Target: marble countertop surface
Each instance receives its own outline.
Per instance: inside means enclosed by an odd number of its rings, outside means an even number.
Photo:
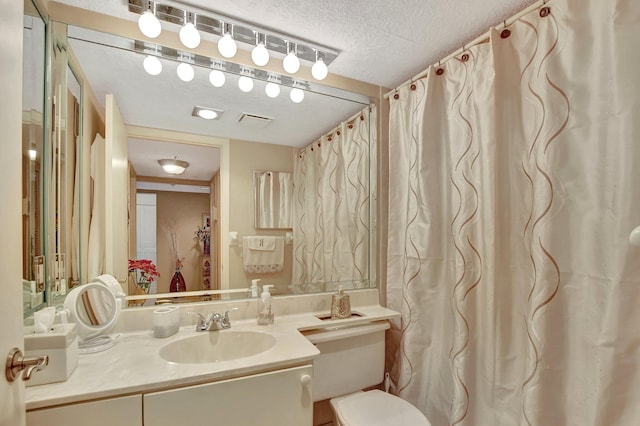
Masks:
[[[76,369],[66,381],[26,388],[26,406],[28,410],[112,397],[153,392],[173,388],[204,383],[279,369],[311,362],[319,355],[319,351],[303,335],[300,331],[324,328],[328,329],[397,317],[399,313],[377,305],[356,306],[352,310],[364,316],[341,320],[320,320],[317,313],[298,313],[276,317],[275,325],[257,326],[255,318],[232,321],[231,331],[249,330],[270,333],[276,338],[276,344],[268,350],[256,355],[223,362],[192,364],[171,363],[161,358],[159,352],[163,346],[177,340],[203,333],[218,333],[227,331],[196,332],[193,325],[183,325],[177,334],[161,340],[153,337],[150,329],[127,332],[120,331],[112,334],[114,346],[103,352],[88,354],[80,354]]]

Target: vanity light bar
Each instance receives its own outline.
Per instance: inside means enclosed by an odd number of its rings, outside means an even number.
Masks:
[[[284,56],[288,53],[287,46],[292,43],[296,45],[296,54],[299,59],[315,63],[318,55],[322,57],[326,65],[330,65],[338,55],[339,51],[281,33],[266,29],[209,11],[200,12],[183,9],[169,5],[155,2],[151,2],[155,7],[155,16],[161,21],[167,22],[181,26],[185,24],[185,13],[190,14],[196,17],[196,30],[222,37],[221,29],[227,24],[233,24],[233,40],[243,43],[251,47],[255,47],[257,34],[266,35],[265,47],[270,51],[279,53]],[[131,13],[141,14],[148,10],[149,0],[128,0],[128,8]]]
[[[133,51],[143,54],[155,56],[173,61],[180,62],[186,59],[191,65],[212,69],[212,59],[206,56],[200,55],[171,48],[141,41],[135,40],[133,43]],[[271,72],[257,68],[252,68],[231,62],[227,62],[219,60],[215,60],[215,68],[227,73],[238,75],[243,75],[243,70],[250,70],[252,79],[261,80],[267,82],[271,81],[275,78],[280,85],[290,87],[296,87],[307,91],[311,90],[308,82],[295,79],[285,75],[277,75]]]

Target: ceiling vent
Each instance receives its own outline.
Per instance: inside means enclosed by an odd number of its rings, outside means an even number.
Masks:
[[[257,130],[262,129],[269,125],[274,118],[247,113],[243,113],[238,119],[238,123],[243,127],[249,129]]]

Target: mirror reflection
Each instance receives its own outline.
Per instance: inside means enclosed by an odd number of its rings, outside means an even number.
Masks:
[[[80,225],[79,281],[88,283],[92,277],[105,273],[114,275],[128,294],[172,293],[172,279],[179,271],[185,284],[176,285],[175,290],[238,289],[241,297],[253,278],[260,278],[263,284],[275,284],[274,294],[331,290],[340,282],[345,288],[367,286],[374,280],[370,272],[373,228],[369,225],[374,208],[370,195],[376,189],[371,180],[371,154],[375,152],[375,110],[370,110],[368,97],[308,83],[303,103],[293,104],[287,96],[274,99],[264,95],[265,81],[256,80],[254,91],[247,94],[238,91],[236,74],[226,74],[227,88],[211,87],[205,67],[195,67],[195,79],[187,84],[175,76],[176,62],[162,59],[165,72],[151,77],[142,67],[143,56],[135,48],[137,42],[72,26],[67,29],[70,55],[75,61],[81,89],[82,127],[82,182],[90,182],[82,187],[81,211],[88,219]],[[292,207],[277,205],[293,219],[287,226],[270,228],[255,225],[254,174],[256,170],[276,171],[290,177]],[[281,238],[285,241],[282,270],[272,273],[247,273],[241,245],[232,243],[254,235]],[[183,175],[156,176],[142,169],[134,153],[138,145],[143,156],[157,171],[161,170],[159,160],[174,160],[189,163]],[[150,259],[161,274],[146,285],[140,282],[139,271],[132,274],[126,260]],[[187,177],[198,161],[188,158],[191,147],[218,149],[220,153],[195,155],[212,169],[206,177]],[[114,151],[99,150],[114,157],[100,160],[107,168],[102,179],[91,172],[97,140]],[[338,202],[306,201],[295,205],[295,198],[312,199],[312,185],[335,194]],[[152,188],[156,185],[208,187],[208,194],[198,193]],[[193,111],[204,104],[220,111],[215,120],[204,120]],[[104,234],[104,243],[93,244],[92,228],[96,224],[111,226]],[[309,170],[316,183],[296,184]],[[354,237],[336,242],[333,229]],[[320,240],[304,241],[303,234],[314,232]],[[172,150],[160,149],[161,144],[173,144]],[[227,159],[216,165],[216,154]],[[317,165],[311,166],[308,160],[317,156]],[[146,216],[155,207],[155,220]],[[355,207],[345,198],[350,197],[359,205]],[[200,197],[197,203],[185,197]],[[306,194],[295,190],[308,187]],[[314,268],[320,261],[323,271]],[[316,258],[324,251],[326,259]],[[177,223],[188,216],[188,223]],[[331,222],[340,216],[342,223]]]
[[[254,195],[254,203],[255,217],[254,221],[256,229],[291,229],[293,225],[292,206],[293,208],[293,178],[292,173],[288,172],[268,171],[254,171],[253,177]]]
[[[22,234],[23,308],[27,316],[34,310],[44,305],[45,276],[44,253],[44,241],[42,232],[43,214],[43,181],[44,177],[43,164],[44,110],[46,49],[46,24],[33,4],[29,0],[25,5],[25,13],[23,23],[23,75],[22,154],[22,197],[23,201]]]

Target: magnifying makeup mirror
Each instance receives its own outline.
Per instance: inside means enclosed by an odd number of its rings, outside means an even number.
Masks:
[[[69,312],[71,320],[76,323],[79,342],[78,347],[80,353],[93,353],[103,351],[113,346],[112,339],[108,334],[112,329],[119,316],[121,305],[112,290],[102,283],[93,282],[76,287],[69,292],[63,305]]]

